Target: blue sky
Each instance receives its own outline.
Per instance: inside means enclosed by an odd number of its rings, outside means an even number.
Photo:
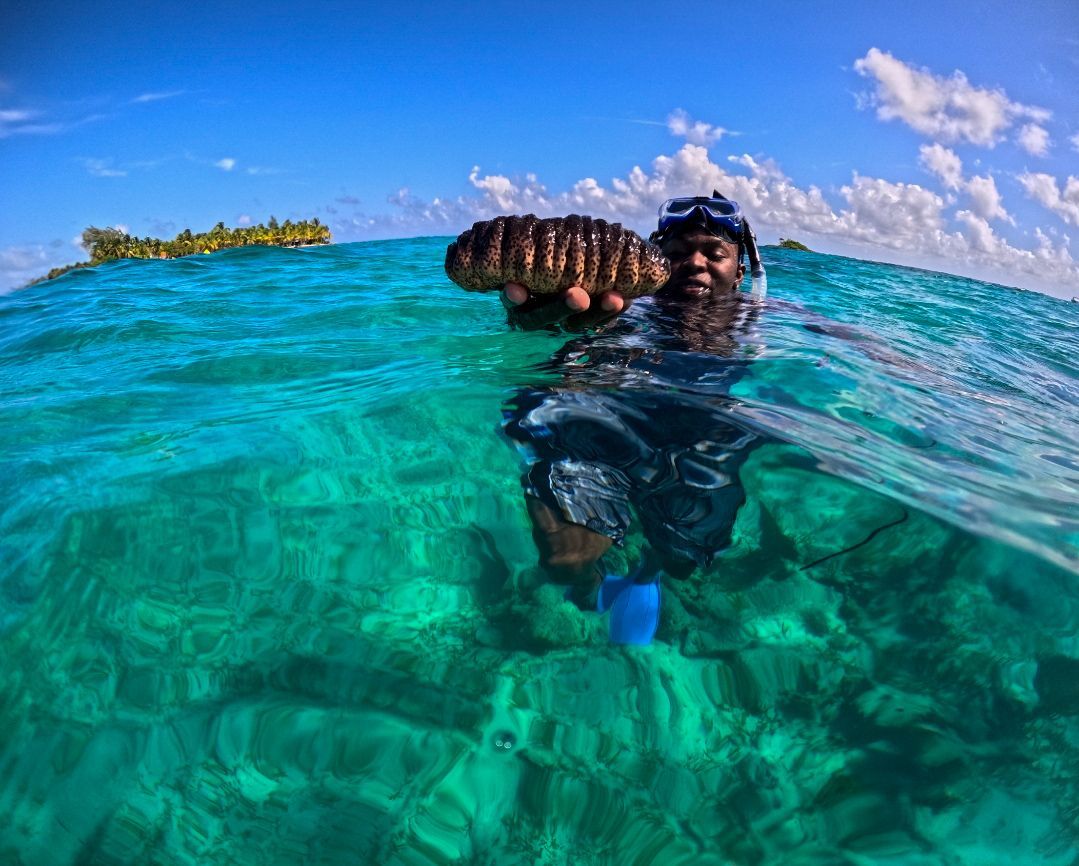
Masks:
[[[181,229],[318,215],[340,240],[453,233],[498,212],[593,213],[646,230],[663,197],[708,192],[713,182],[743,202],[766,243],[790,235],[818,249],[971,275],[1069,297],[1079,294],[1079,7],[1071,2],[993,3],[782,3],[677,5],[627,3],[349,4],[84,4],[80,10],[46,0],[7,18],[0,40],[0,283],[0,292],[81,255],[72,242],[86,225],[120,225],[139,235],[171,236]]]

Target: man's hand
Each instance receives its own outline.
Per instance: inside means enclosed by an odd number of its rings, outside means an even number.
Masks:
[[[589,296],[582,287],[574,286],[556,295],[532,295],[525,286],[518,283],[507,283],[501,293],[501,299],[507,310],[510,323],[528,331],[554,325],[560,325],[569,330],[582,330],[599,324],[616,316],[628,308],[631,302],[624,299],[621,294],[613,291],[604,293],[596,297]]]

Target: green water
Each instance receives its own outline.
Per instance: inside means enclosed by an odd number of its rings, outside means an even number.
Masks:
[[[1079,305],[927,272],[768,248],[772,302],[739,351],[753,364],[734,388],[740,416],[780,440],[754,451],[741,476],[747,493],[729,549],[706,572],[666,585],[661,630],[651,648],[612,647],[603,620],[563,601],[559,588],[541,586],[520,487],[521,459],[499,433],[502,406],[518,386],[556,381],[541,365],[566,338],[508,331],[495,298],[461,293],[440,271],[445,240],[421,239],[298,250],[247,249],[172,261],[112,263],[0,298],[0,861],[13,864],[739,864],[1075,864],[1079,849]],[[642,544],[635,533],[610,564],[626,570]],[[804,327],[820,318],[851,328],[841,336]]]

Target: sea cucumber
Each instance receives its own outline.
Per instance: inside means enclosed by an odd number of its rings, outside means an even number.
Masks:
[[[500,216],[488,221],[477,222],[448,246],[445,263],[446,273],[454,283],[470,291],[500,290],[508,281],[523,284],[533,293],[548,294],[579,286],[592,295],[614,290],[629,298],[654,293],[670,278],[670,264],[659,248],[618,224],[575,214],[560,218],[538,219],[533,213],[523,216]]]

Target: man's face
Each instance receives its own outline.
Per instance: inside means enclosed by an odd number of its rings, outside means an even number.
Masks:
[[[672,261],[671,277],[658,293],[666,296],[693,298],[716,297],[733,293],[739,288],[746,268],[738,262],[738,245],[703,232],[693,232],[685,234],[677,234],[662,244],[663,253]]]

